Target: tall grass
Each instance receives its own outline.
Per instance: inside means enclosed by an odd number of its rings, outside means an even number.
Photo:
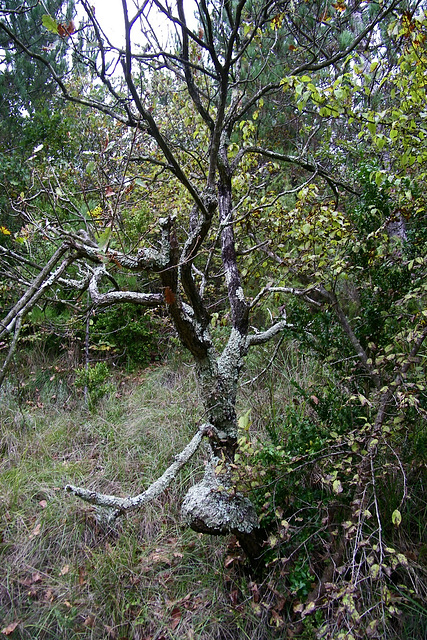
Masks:
[[[197,455],[172,486],[154,503],[125,517],[112,529],[101,528],[96,521],[93,508],[64,493],[63,487],[68,482],[110,493],[125,495],[138,493],[159,476],[194,433],[199,415],[198,391],[192,368],[173,364],[148,368],[137,377],[116,380],[114,391],[91,411],[79,407],[79,399],[70,388],[45,376],[45,387],[38,379],[30,394],[10,385],[4,387],[1,397],[0,460],[0,629],[12,638],[70,640],[81,638],[141,639],[156,638],[211,639],[244,638],[265,639],[276,635],[275,625],[270,626],[268,612],[254,607],[249,578],[240,571],[241,559],[227,539],[202,536],[182,526],[179,510],[185,491],[203,474],[203,452]]]
[[[337,515],[339,505],[307,473],[296,481],[286,479],[288,462],[269,462],[275,436],[285,442],[312,417],[310,404],[298,389],[304,389],[309,397],[319,386],[329,390],[336,382],[309,356],[298,353],[292,344],[281,350],[271,367],[264,367],[275,349],[274,345],[249,357],[239,398],[239,412],[252,411],[247,437],[259,445],[269,485],[256,487],[260,509],[270,493],[271,544],[266,545],[267,566],[262,577],[251,575],[235,539],[202,536],[182,526],[179,507],[188,488],[203,475],[204,450],[199,451],[170,488],[154,502],[124,517],[112,528],[100,527],[92,507],[63,492],[66,483],[124,496],[137,494],[159,476],[193,435],[203,417],[194,369],[179,359],[129,375],[115,375],[109,393],[90,409],[84,407],[82,393],[50,365],[43,372],[29,373],[24,382],[5,385],[0,393],[0,623],[4,637],[47,640],[107,639],[116,640],[268,640],[276,638],[315,640],[325,619],[321,615],[297,625],[294,607],[312,591],[328,559],[325,546],[327,525],[320,522],[331,504]],[[426,533],[425,514],[420,497],[425,483],[418,465],[417,512],[411,515],[411,529],[397,532],[407,541],[392,540],[394,547],[404,543],[409,552],[417,539],[417,561],[412,565],[413,602],[407,600],[405,624],[390,630],[390,639],[423,639],[423,610],[418,595],[427,589],[425,544],[419,542]],[[290,521],[292,536],[281,526],[284,516]],[[286,420],[294,415],[301,421],[287,424]],[[289,493],[282,495],[280,481]],[[386,499],[394,490],[383,491]]]

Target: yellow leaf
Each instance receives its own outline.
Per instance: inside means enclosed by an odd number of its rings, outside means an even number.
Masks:
[[[402,518],[400,511],[397,508],[392,514],[392,523],[397,527],[401,524]]]
[[[342,492],[343,490],[343,488],[340,480],[335,480],[333,483],[332,489],[335,494],[338,494]]]

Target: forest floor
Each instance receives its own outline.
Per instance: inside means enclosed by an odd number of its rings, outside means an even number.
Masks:
[[[158,478],[193,436],[203,419],[194,369],[181,358],[153,365],[133,374],[118,372],[93,388],[92,408],[85,408],[83,394],[58,365],[32,366],[20,382],[5,384],[0,396],[0,637],[27,640],[262,640],[285,639],[314,640],[321,621],[316,614],[296,624],[295,612],[316,584],[312,561],[323,562],[317,548],[307,546],[301,561],[283,573],[277,558],[272,558],[261,577],[252,573],[235,538],[199,535],[183,525],[179,507],[189,487],[200,480],[203,473],[205,454],[202,447],[161,497],[120,519],[111,529],[97,522],[95,508],[63,491],[68,483],[109,494],[137,495]],[[253,359],[245,373],[239,401],[240,416],[252,411],[246,435],[269,444],[265,425],[284,414],[285,407],[295,404],[294,386],[319,383],[325,375],[311,360],[290,352],[276,362],[276,375]],[[389,637],[410,640],[422,638],[422,614],[414,601],[414,615],[406,619],[404,630]],[[276,512],[280,524],[280,507]]]
[[[67,388],[53,366],[33,373],[18,394],[10,384],[1,395],[0,468],[0,632],[9,638],[66,640],[109,638],[113,640],[210,639],[263,639],[286,636],[280,611],[284,600],[265,574],[262,585],[252,577],[234,538],[215,538],[195,533],[184,526],[180,517],[180,503],[187,490],[203,474],[203,451],[198,452],[173,485],[161,497],[139,511],[126,516],[111,530],[97,524],[94,508],[63,491],[67,483],[125,496],[139,493],[158,477],[195,433],[201,416],[193,367],[171,364],[154,365],[137,374],[118,377],[106,396],[90,410],[81,408],[82,400]]]

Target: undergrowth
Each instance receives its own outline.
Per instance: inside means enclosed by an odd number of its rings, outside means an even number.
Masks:
[[[198,392],[192,367],[171,365],[152,366],[137,375],[110,378],[113,389],[92,407],[83,408],[80,390],[68,388],[67,402],[52,390],[50,376],[45,376],[46,389],[40,380],[5,385],[1,394],[0,466],[0,615],[2,635],[25,640],[124,639],[193,639],[275,638],[280,631],[272,618],[271,602],[276,597],[267,589],[264,605],[258,587],[247,574],[243,555],[233,538],[206,537],[182,526],[179,506],[189,486],[203,474],[203,451],[196,455],[189,466],[181,471],[178,481],[158,499],[140,511],[124,517],[112,530],[99,527],[93,508],[64,493],[63,487],[68,482],[109,493],[127,495],[139,492],[160,475],[195,432],[198,424]]]
[[[185,528],[180,519],[180,503],[189,487],[203,476],[203,450],[181,471],[178,480],[159,499],[126,516],[110,529],[98,525],[93,508],[63,492],[67,482],[115,495],[136,495],[158,477],[188,442],[203,418],[193,369],[180,359],[127,375],[111,372],[102,379],[107,391],[85,407],[82,391],[50,363],[42,372],[34,368],[23,381],[5,384],[1,392],[0,463],[0,624],[3,635],[13,639],[210,640],[265,640],[283,638],[306,640],[326,638],[325,624],[363,609],[358,601],[352,611],[349,566],[361,570],[371,562],[362,550],[350,561],[355,548],[349,527],[351,504],[345,489],[347,469],[331,465],[330,451],[340,452],[347,465],[352,445],[347,436],[354,431],[351,412],[333,378],[313,360],[290,347],[281,349],[274,363],[265,370],[266,354],[250,357],[240,393],[240,448],[237,482],[256,504],[266,535],[263,574],[253,574],[235,538],[208,537]],[[380,477],[384,521],[390,524],[382,533],[398,561],[389,553],[390,572],[382,583],[389,591],[376,592],[374,577],[362,592],[365,608],[376,608],[381,597],[399,610],[394,619],[388,619],[382,632],[354,619],[354,627],[369,638],[424,640],[426,634],[427,556],[424,460],[422,450],[411,466],[411,499],[402,515],[404,526],[393,527],[392,518],[401,486],[401,475],[390,472]],[[339,423],[343,428],[331,434],[331,425]],[[344,534],[348,549],[339,546]],[[390,460],[384,454],[385,469]],[[345,595],[348,609],[341,604]]]

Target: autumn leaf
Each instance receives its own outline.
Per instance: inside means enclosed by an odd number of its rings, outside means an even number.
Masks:
[[[61,575],[65,575],[69,573],[69,568],[70,568],[68,564],[67,564],[61,569],[60,574]]]
[[[168,305],[172,305],[175,301],[175,295],[171,289],[169,288],[171,287],[166,286],[165,289],[164,294],[166,302]]]
[[[10,624],[6,627],[1,630],[1,633],[5,635],[9,635],[13,633],[13,632],[19,624],[20,621],[17,621]]]
[[[54,601],[55,597],[53,591],[50,589],[49,589],[45,592],[44,597],[45,602],[47,602],[51,603]],[[67,608],[71,608],[71,604],[67,601],[64,602],[64,603]]]
[[[10,229],[9,231],[6,227],[3,226],[0,226],[0,233],[2,233],[4,235],[11,235]]]
[[[34,538],[36,536],[40,535],[41,528],[41,524],[39,522],[35,527],[31,533],[29,537],[30,540]]]
[[[75,26],[73,21],[72,20],[67,24],[58,24],[57,27],[57,33],[58,33],[60,37],[64,38],[68,37],[74,33],[75,33]]]
[[[117,637],[117,633],[115,629],[111,626],[105,624],[104,627],[104,628],[107,633],[109,638],[116,639]]]
[[[78,572],[78,582],[80,586],[83,586],[86,582],[86,578],[85,580],[86,574],[86,572],[84,568],[83,567],[79,567]]]
[[[175,630],[179,623],[181,619],[181,610],[177,607],[176,607],[171,611],[171,616],[172,620],[170,626],[171,630]]]
[[[40,573],[36,572],[38,573],[33,573],[32,576],[31,581],[32,579],[32,583],[37,583],[43,581],[43,577]]]
[[[83,624],[87,627],[89,628],[93,628],[95,624],[95,617],[92,615],[88,615],[85,620]]]
[[[233,556],[230,555],[225,558],[224,565],[226,568],[233,564],[236,560],[237,559]]]

